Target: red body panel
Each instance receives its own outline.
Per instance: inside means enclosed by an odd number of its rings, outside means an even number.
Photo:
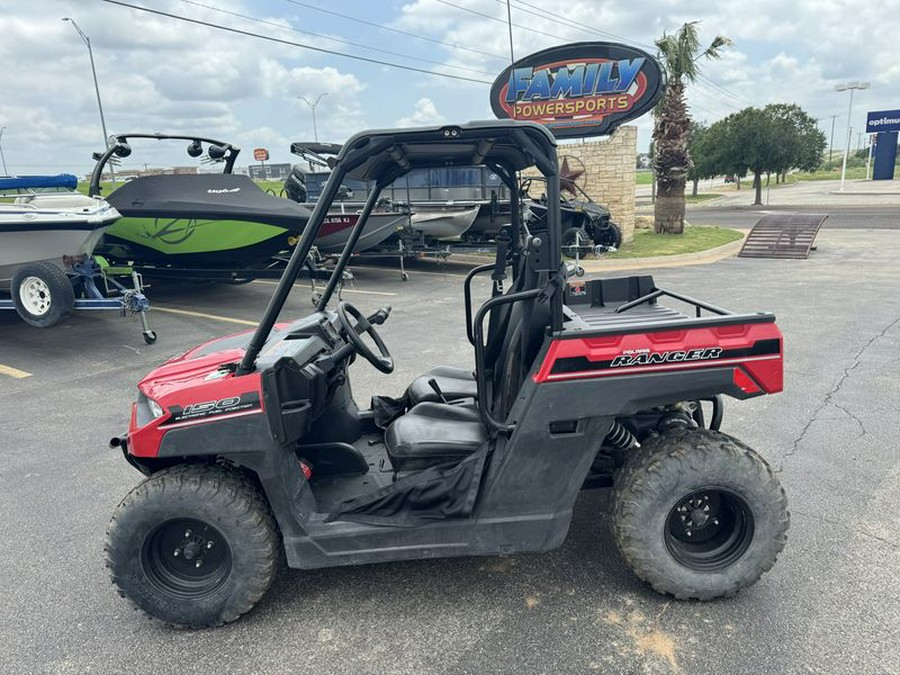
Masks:
[[[232,372],[219,370],[220,365],[239,362],[244,353],[244,348],[234,348],[202,354],[220,340],[227,340],[244,333],[249,336],[250,330],[223,338],[217,338],[171,359],[151,372],[141,380],[138,386],[141,392],[161,405],[166,413],[139,428],[137,420],[137,404],[133,404],[127,443],[128,453],[138,457],[157,457],[164,434],[170,429],[210,423],[227,418],[264,413],[260,376],[257,372],[235,378]],[[216,407],[216,402],[253,399],[253,405]],[[192,407],[205,411],[192,416],[189,411]]]
[[[539,383],[591,378],[615,377],[652,372],[666,372],[714,367],[732,366],[736,370],[735,382],[746,394],[776,393],[783,389],[782,333],[774,323],[748,323],[731,325],[592,337],[566,337],[553,340],[533,381]]]

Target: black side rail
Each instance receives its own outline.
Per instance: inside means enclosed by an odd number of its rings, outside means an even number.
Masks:
[[[537,297],[543,293],[543,288],[538,288],[494,297],[485,302],[476,314],[474,323],[475,339],[475,351],[477,396],[479,411],[482,419],[489,429],[508,434],[514,430],[515,425],[496,419],[489,410],[487,398],[487,383],[485,371],[484,342],[484,320],[490,311],[502,304],[512,303]]]
[[[477,275],[494,269],[495,265],[493,263],[478,266],[469,271],[464,282],[464,296],[465,308],[466,330],[467,338],[472,346],[476,345],[472,324],[471,289],[471,282]]]
[[[642,304],[651,302],[661,296],[667,296],[694,306],[696,310],[696,317],[701,317],[701,309],[720,315],[730,315],[732,312],[708,303],[681,294],[673,291],[657,288],[657,289],[641,297],[617,307],[614,313],[622,313]]]

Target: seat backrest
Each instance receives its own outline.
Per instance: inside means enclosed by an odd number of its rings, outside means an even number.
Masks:
[[[531,366],[541,347],[547,327],[551,321],[550,304],[536,297],[501,306],[496,310],[505,309],[502,326],[494,336],[493,352],[485,351],[486,377],[490,387],[488,394],[493,416],[499,419],[505,419]],[[536,270],[536,255],[527,251],[522,257],[521,267],[509,292],[513,293],[542,287],[547,284],[548,274]]]
[[[493,310],[488,318],[488,329],[485,348],[485,363],[491,367],[496,361],[502,348],[508,328],[512,306],[504,303]],[[508,295],[523,290],[525,281],[523,273],[526,256],[521,256],[516,267],[513,271],[513,280],[505,294]]]

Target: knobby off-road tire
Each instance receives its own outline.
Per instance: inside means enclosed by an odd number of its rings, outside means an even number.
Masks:
[[[135,487],[118,507],[107,529],[106,562],[119,593],[148,614],[170,625],[195,628],[220,625],[235,620],[251,609],[269,588],[280,562],[280,542],[277,528],[267,502],[253,483],[238,473],[221,466],[199,465],[182,465],[156,473]]]
[[[620,249],[622,245],[623,235],[620,226],[614,222],[610,222],[607,228],[595,232],[594,244],[599,245],[610,246],[616,249]]]
[[[634,572],[659,592],[681,599],[707,600],[731,596],[756,582],[773,564],[784,547],[790,518],[785,493],[768,464],[748,446],[723,433],[706,430],[679,430],[650,439],[628,459],[616,475],[613,499],[613,534],[621,555]]]

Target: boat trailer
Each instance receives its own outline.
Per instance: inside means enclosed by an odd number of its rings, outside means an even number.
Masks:
[[[142,336],[146,344],[154,344],[158,338],[156,332],[150,329],[146,314],[150,309],[150,303],[144,293],[144,286],[142,277],[134,268],[125,266],[110,266],[100,257],[92,256],[80,261],[67,261],[67,276],[76,294],[83,297],[75,297],[71,310],[92,311],[118,311],[123,316],[130,314],[139,316],[142,327]],[[0,303],[0,310],[15,310],[27,323],[27,317],[23,316],[13,299],[1,298]],[[130,286],[120,282],[118,278],[126,278],[130,280]]]

